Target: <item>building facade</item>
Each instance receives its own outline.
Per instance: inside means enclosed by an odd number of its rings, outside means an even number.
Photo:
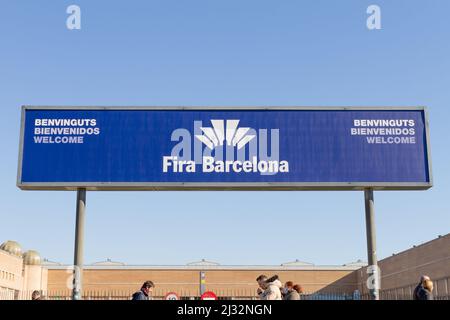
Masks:
[[[361,261],[339,266],[317,266],[313,264],[297,261],[271,266],[228,266],[203,260],[180,266],[158,266],[150,265],[134,266],[108,260],[85,266],[83,274],[83,298],[88,299],[130,299],[133,292],[138,291],[145,280],[152,280],[156,285],[154,297],[161,300],[169,292],[174,292],[179,296],[186,299],[198,298],[202,291],[214,291],[220,298],[255,299],[257,287],[256,278],[262,274],[269,276],[278,275],[282,282],[290,281],[301,285],[305,294],[319,297],[334,294],[333,298],[348,299],[367,296],[367,266]],[[411,299],[413,290],[421,275],[427,274],[435,282],[434,295],[441,299],[450,299],[450,233],[379,261],[381,280],[381,299]],[[29,299],[33,290],[41,290],[48,299],[71,299],[72,266],[46,261],[42,261],[38,253],[32,250],[22,253],[22,249],[17,242],[7,241],[0,246],[0,299]]]
[[[312,293],[327,288],[327,292],[338,292],[352,294],[357,287],[357,276],[347,277],[356,270],[360,269],[362,265],[332,266],[298,265],[260,266],[229,266],[215,265],[205,261],[181,266],[139,266],[103,264],[86,266],[83,273],[83,288],[86,297],[104,296],[108,298],[107,292],[112,297],[130,298],[132,293],[138,290],[144,281],[149,280],[153,281],[156,286],[154,292],[155,298],[163,298],[167,292],[174,292],[183,297],[188,298],[200,297],[202,284],[205,291],[213,291],[221,298],[242,298],[249,299],[256,298],[257,283],[256,278],[262,274],[269,276],[278,275],[282,282],[291,281],[302,286],[305,293]],[[49,266],[48,289],[56,296],[66,296],[70,294],[66,284],[71,282],[70,268],[66,266],[54,266]],[[346,277],[346,281],[338,281],[344,277]]]
[[[40,257],[38,252],[32,250],[22,253],[21,245],[14,241],[5,241],[0,247],[0,299],[30,299],[32,292],[36,290],[43,291],[47,291],[48,275],[48,269],[42,266]]]

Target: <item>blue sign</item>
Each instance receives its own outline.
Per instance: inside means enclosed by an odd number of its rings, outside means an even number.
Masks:
[[[18,186],[23,189],[75,189],[81,187],[94,190],[183,190],[187,189],[210,190],[244,190],[361,189],[371,187],[377,189],[426,189],[432,186],[429,152],[429,138],[425,108],[191,108],[139,108],[23,107],[18,176]]]

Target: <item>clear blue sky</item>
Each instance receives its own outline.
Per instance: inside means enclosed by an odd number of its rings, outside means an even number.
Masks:
[[[346,0],[274,1],[256,0],[126,1],[41,1],[2,1],[0,7],[0,130],[1,151],[0,184],[0,241],[15,239],[26,249],[37,249],[45,258],[64,263],[73,262],[75,192],[20,191],[15,185],[17,165],[20,110],[21,105],[304,105],[427,105],[430,112],[433,171],[435,186],[429,191],[401,192],[375,192],[378,254],[382,258],[450,231],[450,121],[450,24],[448,20],[450,4],[449,0],[417,1]],[[226,264],[278,264],[296,259],[322,264],[341,264],[359,259],[366,260],[366,247],[363,192],[89,192],[87,200],[85,262],[90,263],[108,258],[132,264],[180,264],[204,258]],[[369,4],[379,4],[382,10],[382,30],[370,31],[366,28],[366,10]],[[69,31],[66,27],[66,7],[77,3],[82,9],[82,30]]]

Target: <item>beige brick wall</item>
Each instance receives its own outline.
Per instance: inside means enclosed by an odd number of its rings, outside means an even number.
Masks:
[[[253,296],[257,287],[255,281],[256,277],[261,274],[271,275],[278,274],[283,282],[290,280],[303,286],[305,292],[342,292],[351,293],[358,288],[363,293],[368,293],[365,285],[367,278],[365,267],[355,271],[337,270],[242,270],[238,269],[230,270],[206,270],[206,289],[214,291],[223,296]],[[382,291],[394,288],[410,287],[405,292],[416,285],[420,276],[426,274],[436,281],[438,290],[442,293],[444,289],[450,291],[450,234],[444,236],[379,261],[381,272]],[[103,293],[110,291],[115,291],[120,294],[133,292],[139,288],[143,281],[149,279],[154,281],[157,285],[155,295],[163,295],[169,291],[174,291],[181,295],[190,296],[196,296],[199,292],[199,273],[201,269],[191,270],[185,270],[123,269],[86,269],[84,273],[84,290],[89,291]],[[70,281],[70,274],[63,270],[51,269],[48,273],[48,287],[50,291],[57,291],[69,293],[66,283]]]
[[[8,288],[15,290],[22,290],[22,274],[23,262],[22,258],[10,254],[0,249],[0,287]]]
[[[24,265],[24,260],[19,256],[12,255],[5,251],[0,250],[0,300],[19,299],[30,299],[33,290],[47,290],[47,280],[48,270],[39,265]]]
[[[416,285],[419,281],[420,276],[424,274],[428,275],[434,280],[450,278],[450,234],[441,237],[384,259],[378,262],[381,272],[381,289],[386,290],[395,288],[412,287]],[[359,285],[361,292],[367,292],[365,284],[367,279],[366,268],[356,271]],[[445,286],[440,280],[438,285]]]
[[[275,270],[203,270],[206,274],[206,289],[211,290],[223,296],[254,296],[257,288],[255,279],[261,274],[272,275],[277,273],[282,281],[292,281],[303,286],[306,292],[314,292],[325,287],[338,292],[345,291],[351,293],[357,286],[357,276],[350,270],[295,270],[283,271]],[[155,295],[161,296],[170,291],[176,291],[179,295],[194,296],[199,295],[200,277],[200,269],[194,270],[162,270],[128,269],[123,270],[87,269],[83,272],[84,290],[99,293],[111,291],[115,291],[119,294],[133,292],[139,289],[141,284],[146,280],[153,280],[156,285]],[[64,292],[69,292],[65,283],[70,283],[71,275],[64,270],[50,269],[48,273],[48,288],[50,292],[58,291],[62,296]]]

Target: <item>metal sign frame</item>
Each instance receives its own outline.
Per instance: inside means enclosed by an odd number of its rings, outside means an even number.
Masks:
[[[114,106],[22,106],[17,181],[17,186],[23,190],[69,190],[73,191],[82,188],[91,191],[113,190],[124,191],[147,191],[166,190],[170,191],[191,190],[205,190],[209,191],[216,190],[247,190],[258,191],[321,190],[327,191],[340,190],[363,190],[369,188],[376,190],[425,190],[433,187],[428,112],[426,107],[419,106],[411,107],[298,107],[277,107],[273,106],[261,107],[254,106],[244,107],[220,107],[170,106],[136,107]],[[409,182],[304,182],[297,183],[257,182],[253,183],[243,182],[228,183],[216,182],[161,182],[153,183],[137,182],[125,182],[121,183],[113,182],[78,182],[74,183],[58,182],[37,182],[29,183],[21,181],[26,110],[121,110],[125,111],[132,110],[137,110],[141,111],[150,110],[178,111],[183,110],[209,110],[213,111],[222,110],[277,110],[289,110],[334,111],[338,110],[363,111],[423,111],[424,117],[428,174],[429,182],[425,183]]]

